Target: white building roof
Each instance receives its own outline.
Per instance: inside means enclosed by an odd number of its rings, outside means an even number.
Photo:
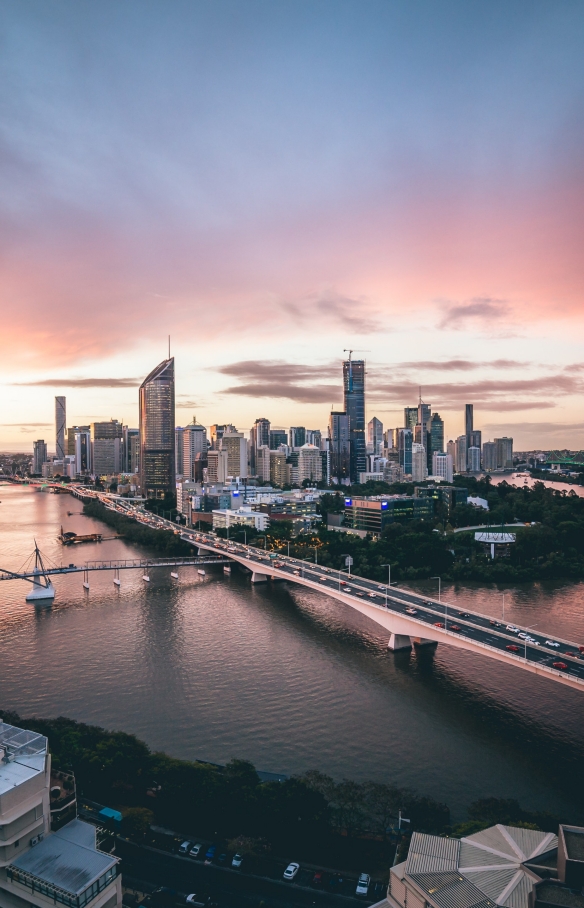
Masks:
[[[44,772],[47,750],[47,739],[38,733],[15,727],[0,721],[0,794],[3,794],[38,774]]]

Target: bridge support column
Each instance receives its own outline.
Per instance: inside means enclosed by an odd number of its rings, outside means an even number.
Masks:
[[[412,645],[410,637],[407,635],[396,634],[392,633],[388,645],[388,649],[392,651],[411,649]]]
[[[415,647],[424,646],[431,646],[429,645],[437,646],[438,642],[434,640],[423,638],[416,637],[411,639]]]
[[[251,580],[252,583],[267,582],[268,576],[264,574],[253,571],[252,573]]]

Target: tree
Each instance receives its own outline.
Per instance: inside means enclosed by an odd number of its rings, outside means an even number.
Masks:
[[[147,833],[154,819],[154,815],[152,811],[141,807],[134,807],[127,810],[123,815],[122,828],[124,834],[131,838],[138,839],[142,839]]]

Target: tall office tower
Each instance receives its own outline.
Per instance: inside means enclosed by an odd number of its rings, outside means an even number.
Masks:
[[[350,477],[352,482],[357,482],[359,473],[366,472],[367,466],[366,453],[365,418],[365,360],[354,360],[350,358],[343,363],[344,409],[349,419],[350,445]]]
[[[394,429],[387,429],[383,434],[383,447],[387,450],[392,450],[394,447]]]
[[[433,413],[430,422],[429,433],[431,440],[431,453],[444,453],[444,422],[438,413]]]
[[[467,451],[468,451],[466,435],[461,435],[456,439],[455,446],[456,444],[455,468],[456,472],[463,473],[467,471]]]
[[[123,426],[123,443],[124,447],[123,454],[123,472],[129,473],[133,473],[137,472],[132,459],[132,445],[133,439],[137,439],[139,445],[139,429],[135,428],[130,428],[127,426]]]
[[[483,444],[482,449],[483,469],[488,472],[491,472],[497,469],[497,444],[494,442],[488,441]]]
[[[250,431],[250,439],[249,450],[251,475],[256,476],[256,452],[260,446],[267,446],[269,449],[270,441],[270,421],[265,418],[258,418],[255,422]]]
[[[497,447],[497,468],[508,470],[513,468],[513,439],[509,437],[503,437],[501,438],[495,438],[494,441]]]
[[[412,429],[416,426],[418,419],[418,407],[404,407],[404,427]]]
[[[33,468],[32,473],[41,475],[42,471],[42,467],[43,463],[47,462],[48,456],[47,445],[43,439],[33,442]]]
[[[481,449],[478,447],[472,446],[468,448],[467,455],[467,471],[476,473],[480,472],[481,466]]]
[[[324,447],[321,447],[320,453],[321,459],[321,471],[322,481],[329,487],[331,483],[331,474],[330,470],[331,458],[328,446],[328,439],[324,439],[323,442]]]
[[[306,443],[311,444],[315,446],[320,449],[322,444],[322,434],[320,430],[310,430],[306,429]]]
[[[300,486],[306,481],[310,483],[317,483],[321,481],[322,477],[322,462],[320,449],[313,445],[308,443],[300,447],[298,454],[298,479]]]
[[[330,469],[331,481],[345,484],[349,478],[350,470],[350,443],[349,420],[348,416],[345,412],[331,411],[329,422],[328,436],[330,456]]]
[[[140,466],[140,483],[142,495],[147,498],[162,498],[175,493],[175,391],[174,358],[170,358],[160,363],[146,378],[139,389]]]
[[[378,418],[374,417],[369,421],[367,428],[367,454],[380,455],[383,445],[383,424]]]
[[[306,443],[306,431],[305,427],[290,427],[289,432],[289,444],[291,448],[298,448]]]
[[[282,452],[273,450],[269,452],[270,464],[270,470],[269,479],[272,486],[282,487],[289,484],[290,479],[288,466],[286,462],[286,455]]]
[[[206,428],[200,424],[199,425],[193,417],[193,423],[184,427],[182,438],[183,445],[182,454],[182,462],[183,476],[187,479],[195,479],[195,465],[203,461],[206,463],[208,449]]]
[[[402,469],[404,474],[412,475],[412,460],[413,430],[410,428],[401,428],[397,430],[397,446],[398,450],[399,464]]]
[[[269,436],[269,446],[272,451],[274,451],[278,449],[280,445],[288,445],[288,433],[283,429],[270,429]]]
[[[431,425],[431,405],[423,403],[420,396],[418,408],[417,422],[416,427],[416,441],[424,446],[426,453],[427,467],[429,473],[432,465]]]
[[[427,477],[428,473],[427,466],[426,451],[423,445],[414,443],[412,446],[411,459],[412,457],[412,478],[414,482],[423,482]]]
[[[66,426],[66,398],[63,396],[55,396],[55,418],[56,440],[56,459],[63,461],[67,453],[65,444]]]
[[[243,433],[235,431],[224,432],[220,442],[220,452],[227,452],[228,457],[227,466],[227,475],[232,478],[246,479],[248,476],[248,460],[247,441]]]
[[[440,452],[434,452],[433,457],[432,476],[439,477],[449,482],[453,482],[453,459],[451,454]]]
[[[215,450],[219,450],[220,441],[225,431],[233,432],[237,431],[236,427],[231,424],[220,425],[216,424],[210,426],[210,437],[211,449]]]
[[[469,447],[477,447],[482,448],[482,432],[479,430],[472,430],[469,436]]]
[[[97,476],[116,474],[122,472],[123,456],[123,424],[117,420],[112,419],[106,422],[98,422],[90,424],[91,442],[91,450],[90,457],[92,473]]]
[[[219,450],[209,450],[207,457],[207,467],[205,471],[208,483],[218,483],[223,484],[227,482],[228,474],[228,452]]]
[[[447,443],[446,449],[447,453],[452,457],[454,467],[456,463],[456,442],[453,440],[449,440],[448,445]]]
[[[91,433],[89,427],[79,427],[74,436],[74,452],[76,473],[80,475],[90,473],[92,468],[91,453]]]
[[[470,446],[470,436],[473,431],[473,404],[465,404],[465,434],[467,438],[467,446]]]
[[[270,450],[268,445],[261,445],[257,448],[255,457],[256,469],[256,473],[257,479],[266,482],[270,482]]]
[[[184,427],[175,427],[175,473],[177,477],[184,475],[183,458],[183,439]]]

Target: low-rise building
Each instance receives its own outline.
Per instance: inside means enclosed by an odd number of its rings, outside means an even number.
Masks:
[[[236,510],[228,509],[221,509],[213,510],[213,529],[226,528],[236,525],[248,526],[260,532],[267,530],[270,524],[270,520],[267,514],[253,510],[249,507],[243,507]]]
[[[344,525],[348,528],[368,532],[374,535],[379,535],[387,525],[397,520],[424,519],[432,518],[434,511],[434,501],[429,497],[396,496],[354,497],[345,497]]]
[[[414,488],[414,496],[420,499],[424,498],[426,499],[430,498],[437,502],[443,503],[446,507],[448,516],[458,504],[463,504],[467,503],[468,489],[456,486],[445,485],[441,483],[417,487]]]
[[[74,817],[59,828],[59,814],[70,817],[73,800],[55,789],[65,789],[65,779],[56,782],[51,777],[51,761],[47,738],[35,732],[15,727],[0,721],[0,905],[4,908],[51,908],[58,904],[74,908],[118,908],[122,905],[121,878],[118,873],[118,859],[96,848],[96,828]],[[55,810],[52,818],[51,792]]]

